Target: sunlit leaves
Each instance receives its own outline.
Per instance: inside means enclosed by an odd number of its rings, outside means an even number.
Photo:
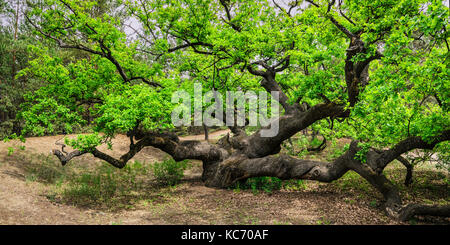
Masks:
[[[115,132],[124,132],[131,131],[140,122],[147,130],[162,130],[173,127],[170,121],[170,114],[174,106],[170,102],[170,97],[171,93],[164,91],[157,92],[146,85],[134,85],[115,93],[110,94],[105,98],[105,102],[99,108],[98,114],[100,115],[96,120],[96,130],[113,136]]]

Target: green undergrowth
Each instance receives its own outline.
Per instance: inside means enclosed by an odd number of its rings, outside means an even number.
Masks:
[[[287,180],[283,181],[276,177],[256,177],[252,178],[244,180],[246,181],[237,182],[231,187],[235,192],[239,192],[241,190],[251,190],[254,194],[258,194],[261,191],[269,194],[275,191],[278,191],[282,189],[287,190],[303,190],[307,188],[307,186],[304,180]]]
[[[170,188],[179,184],[184,176],[184,171],[191,166],[188,161],[176,162],[172,159],[168,159],[161,162],[149,163],[136,161],[128,163],[124,168],[120,169],[116,168],[105,162],[100,162],[96,164],[84,164],[83,162],[74,160],[67,165],[63,167],[55,157],[50,155],[48,156],[41,154],[39,155],[16,155],[15,158],[20,159],[25,171],[25,179],[28,183],[33,182],[39,182],[47,186],[46,190],[44,194],[52,202],[74,205],[81,207],[98,208],[108,210],[127,209],[132,208],[135,203],[158,195],[167,188]]]

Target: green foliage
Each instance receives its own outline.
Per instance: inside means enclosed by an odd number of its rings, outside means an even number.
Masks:
[[[332,224],[332,222],[324,217],[322,216],[318,221],[317,219],[316,224],[319,225],[328,225]]]
[[[56,161],[52,156],[41,154],[33,157],[35,162],[28,161],[28,164],[26,169],[27,171],[25,178],[30,181],[38,181],[43,182],[47,184],[53,184],[60,183],[66,180],[71,173],[67,168],[62,168],[60,163]]]
[[[14,148],[12,147],[8,147],[8,156],[11,156],[14,152]]]
[[[143,189],[145,180],[138,176],[144,176],[151,171],[150,166],[136,161],[128,164],[122,169],[118,169],[106,163],[102,163],[102,165],[90,171],[85,170],[81,173],[77,174],[74,173],[65,175],[65,180],[63,185],[55,190],[55,197],[60,200],[69,203],[87,205],[104,206],[108,208],[116,208],[126,202],[127,198],[134,193]]]
[[[97,134],[91,134],[87,135],[78,135],[76,139],[71,139],[65,138],[65,144],[66,144],[72,147],[81,151],[88,151],[88,152],[97,146],[101,144],[104,137],[102,137]]]
[[[184,175],[184,171],[187,167],[187,161],[176,162],[176,161],[172,159],[168,159],[161,162],[155,162],[152,167],[153,173],[154,176],[157,182],[163,185],[167,185],[172,186],[178,184]]]
[[[82,203],[99,202],[103,202],[112,198],[115,194],[118,187],[116,180],[110,171],[106,171],[105,173],[99,174],[83,173],[78,177],[72,181],[72,186],[64,190],[62,195],[66,197],[70,197],[77,201]]]
[[[304,180],[293,180],[283,181],[278,178],[274,177],[252,177],[254,178],[249,178],[242,182],[236,182],[231,188],[236,191],[245,190],[251,190],[256,195],[259,191],[263,191],[266,193],[271,193],[278,190],[282,189],[282,188],[287,190],[294,191],[304,190],[307,188],[306,184]]]
[[[371,147],[369,143],[358,143],[358,147],[360,147],[360,150],[355,153],[355,159],[360,161],[362,163],[366,163],[367,159],[366,156],[369,151]]]
[[[41,84],[37,81],[28,77],[15,77],[18,71],[28,65],[28,54],[27,45],[36,41],[28,35],[29,33],[24,27],[18,26],[17,40],[15,39],[14,30],[12,27],[14,20],[13,16],[6,16],[1,15],[3,21],[12,25],[0,25],[0,138],[14,134],[12,133],[20,134],[20,130],[23,122],[15,118],[20,109],[20,105],[24,102],[24,93],[36,90]],[[12,21],[8,23],[10,19]]]
[[[300,191],[305,190],[308,188],[307,184],[305,180],[285,180],[287,181],[283,181],[283,189],[293,191]]]
[[[172,128],[170,117],[171,112],[174,107],[170,102],[171,94],[168,90],[158,92],[145,85],[135,85],[117,94],[109,94],[105,99],[105,104],[100,107],[98,113],[100,115],[96,121],[96,130],[106,132],[109,136],[117,132],[127,132],[133,129],[137,122],[141,122],[145,129],[150,130],[162,130]]]
[[[438,159],[438,164],[435,166],[438,168],[448,170],[446,171],[450,172],[450,143],[448,142],[442,142],[436,146],[437,155]]]
[[[345,144],[344,146],[340,146],[338,145],[336,140],[332,141],[331,145],[328,149],[328,153],[326,157],[327,161],[331,161],[337,158],[343,154],[348,150],[350,146],[349,144]]]

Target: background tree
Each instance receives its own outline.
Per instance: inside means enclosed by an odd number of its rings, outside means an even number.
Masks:
[[[24,21],[22,13],[22,9],[25,5],[23,1],[2,1],[0,4],[0,17],[1,21],[0,30],[0,105],[0,136],[4,137],[13,133],[20,134],[21,124],[20,120],[16,120],[16,115],[19,110],[20,104],[24,102],[23,94],[27,92],[35,89],[37,85],[36,81],[30,80],[26,77],[16,78],[17,71],[27,66],[28,58],[27,45],[34,41],[28,36],[31,32]]]

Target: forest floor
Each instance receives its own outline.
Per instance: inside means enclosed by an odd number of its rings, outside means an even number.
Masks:
[[[90,155],[81,156],[62,167],[56,157],[50,154],[51,149],[56,148],[55,142],[64,136],[48,136],[27,139],[26,143],[14,142],[0,143],[0,224],[183,224],[293,224],[297,225],[318,224],[450,224],[450,218],[428,218],[422,217],[402,223],[392,220],[385,215],[381,207],[381,196],[368,183],[353,172],[348,173],[342,178],[329,184],[310,181],[283,182],[282,188],[278,190],[248,190],[239,188],[219,189],[205,187],[201,180],[202,165],[200,161],[189,161],[184,177],[178,185],[169,187],[158,184],[151,173],[151,164],[167,159],[168,155],[157,149],[149,147],[137,154],[124,169],[116,169]],[[419,202],[433,204],[450,204],[449,173],[426,164],[416,166],[414,173],[414,183],[408,187],[402,185],[406,172],[401,164],[395,163],[386,170],[387,176],[399,187],[406,202]],[[120,135],[113,141],[113,151],[103,148],[105,152],[117,157],[127,151],[129,141],[126,136]],[[325,160],[335,153],[332,148],[316,155],[306,157]],[[228,132],[223,130],[209,134],[212,141]],[[203,140],[203,135],[182,137],[186,140]]]

